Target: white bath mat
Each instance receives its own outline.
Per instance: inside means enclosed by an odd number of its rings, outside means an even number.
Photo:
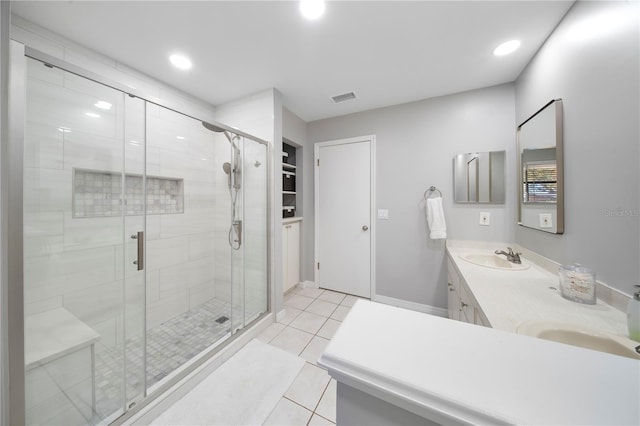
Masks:
[[[304,365],[304,360],[280,349],[254,339],[222,365],[208,377],[151,423],[155,425],[259,425],[263,423],[294,380]]]

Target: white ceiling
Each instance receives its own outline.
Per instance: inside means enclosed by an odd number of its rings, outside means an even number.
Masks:
[[[12,10],[16,14],[217,106],[274,86],[283,93],[285,106],[308,122],[318,119],[514,81],[571,5],[573,1],[329,1],[323,18],[310,22],[301,16],[295,1],[137,1],[48,1],[44,2],[12,1]],[[522,39],[522,49],[507,57],[494,57],[491,52],[499,43],[514,38]],[[176,70],[168,63],[168,54],[179,50],[191,57],[194,67],[188,72]],[[335,105],[330,97],[354,90],[358,99]]]

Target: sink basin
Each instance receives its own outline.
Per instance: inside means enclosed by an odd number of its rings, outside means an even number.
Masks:
[[[477,265],[496,269],[509,270],[524,270],[530,267],[529,263],[523,260],[521,264],[517,264],[509,262],[505,258],[492,253],[487,254],[483,253],[475,253],[471,254],[460,255],[461,258],[466,261]]]
[[[640,360],[640,355],[635,348],[639,347],[640,343],[621,337],[571,324],[550,321],[536,320],[523,322],[517,329],[517,333],[531,336],[562,343]]]

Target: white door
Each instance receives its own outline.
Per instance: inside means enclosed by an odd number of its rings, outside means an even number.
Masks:
[[[372,218],[373,183],[372,166],[374,140],[372,136],[320,143],[315,145],[316,174],[315,172],[316,218],[315,238],[316,244],[316,268],[315,281],[320,287],[363,297],[370,298],[372,293],[372,261],[373,257]]]

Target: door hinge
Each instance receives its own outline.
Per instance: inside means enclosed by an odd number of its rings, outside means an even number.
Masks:
[[[319,271],[320,267],[320,262],[318,262],[317,264],[317,268]]]
[[[317,165],[319,168],[320,164],[320,159],[317,159]]]

